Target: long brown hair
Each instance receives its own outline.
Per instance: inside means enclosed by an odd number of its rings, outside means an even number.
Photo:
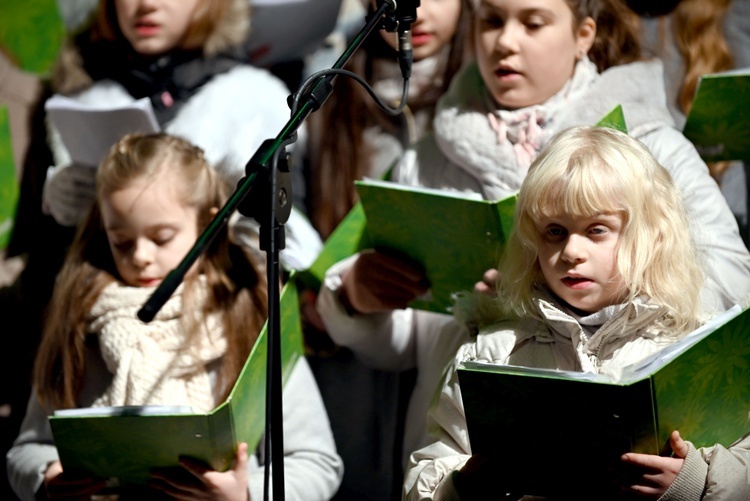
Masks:
[[[211,222],[211,209],[222,205],[226,197],[226,190],[215,171],[205,159],[202,150],[179,138],[165,134],[140,135],[132,133],[115,145],[97,171],[97,201],[80,227],[67,255],[62,271],[57,278],[41,344],[35,361],[34,380],[40,402],[50,408],[75,408],[84,381],[86,344],[95,341],[95,335],[87,331],[87,314],[105,287],[119,278],[103,226],[99,206],[100,201],[109,194],[144,176],[150,176],[164,168],[177,169],[185,181],[182,191],[185,203],[197,209],[199,232]],[[196,279],[186,278],[185,283],[185,312],[201,308],[195,322],[186,319],[187,341],[198,330],[201,317],[220,312],[229,349],[221,359],[217,387],[224,388],[224,393],[217,401],[225,398],[239,373],[267,317],[267,298],[265,274],[252,257],[230,241],[225,227],[199,261],[199,274],[205,276],[210,298],[202,305],[189,305],[190,289]]]
[[[637,61],[642,58],[639,28],[639,21],[637,15],[629,9],[622,0],[565,0],[573,14],[575,28],[589,16],[596,22],[596,35],[588,56],[591,61],[595,63],[599,71],[603,71],[610,67]]]
[[[704,75],[731,69],[734,65],[732,54],[724,35],[723,24],[731,0],[682,0],[677,6],[674,12],[674,30],[675,42],[685,64],[685,72],[679,97],[680,106],[685,114],[689,112],[700,77]],[[720,183],[722,174],[729,166],[730,162],[708,162],[710,174]]]
[[[675,42],[685,64],[685,73],[679,99],[683,111],[687,114],[691,106],[699,78],[704,75],[730,69],[734,66],[731,52],[724,35],[723,24],[731,0],[682,0],[673,11]]]
[[[390,132],[396,132],[404,126],[402,117],[390,117],[380,110],[363,88],[350,78],[338,77],[335,82],[335,91],[320,110],[310,119],[310,182],[309,211],[312,223],[324,239],[328,236],[358,200],[353,183],[369,173],[373,152],[369,150],[364,140],[364,131],[377,125]],[[442,85],[409,100],[407,113],[434,107],[465,59],[465,45],[470,17],[469,4],[466,0],[461,0],[461,12],[451,44],[447,64],[441,77]],[[362,46],[347,63],[346,68],[362,77],[368,82],[372,81],[374,62],[379,59],[390,59],[396,62],[396,52],[377,34],[373,34],[365,40]]]

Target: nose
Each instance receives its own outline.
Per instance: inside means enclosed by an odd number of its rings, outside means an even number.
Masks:
[[[502,53],[514,53],[518,51],[518,38],[520,26],[519,23],[509,19],[502,27],[499,32],[497,38],[496,43],[498,50]]]
[[[154,11],[156,8],[156,2],[153,0],[139,0],[137,8],[137,13],[142,15]]]
[[[430,9],[425,4],[431,0],[422,0],[417,8],[416,13],[416,18],[412,25],[412,26],[417,25],[422,23],[428,15]]]
[[[135,244],[132,255],[132,261],[134,266],[140,269],[144,268],[154,261],[154,244],[144,239],[138,239]]]
[[[561,254],[561,259],[568,263],[578,263],[586,261],[587,257],[587,254],[584,237],[574,234],[569,235],[564,244]]]

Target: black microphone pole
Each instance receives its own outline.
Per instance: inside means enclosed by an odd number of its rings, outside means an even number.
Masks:
[[[305,119],[322,105],[332,92],[332,83],[336,72],[321,77],[302,97],[302,105],[292,110],[292,116],[276,137],[265,141],[246,165],[246,176],[241,179],[235,191],[198,238],[183,260],[166,277],[138,312],[138,317],[145,322],[150,322],[183,280],[186,273],[211,243],[235,210],[257,219],[260,224],[260,246],[267,253],[268,318],[267,326],[268,342],[266,394],[266,433],[265,498],[268,494],[269,467],[273,467],[273,494],[275,499],[284,499],[283,430],[279,298],[279,254],[284,245],[284,227],[292,208],[291,184],[285,147],[296,140],[297,131]],[[361,45],[367,36],[378,27],[387,13],[393,13],[396,8],[396,0],[383,0],[372,15],[368,15],[365,25],[331,68],[339,71]]]

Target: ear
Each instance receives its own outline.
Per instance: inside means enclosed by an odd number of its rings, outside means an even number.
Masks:
[[[213,207],[209,209],[209,211],[211,218],[215,217],[218,212],[219,212],[219,208],[215,207]]]
[[[581,55],[581,57],[590,50],[594,42],[596,34],[596,22],[590,17],[586,17],[579,25],[576,31],[576,53]]]

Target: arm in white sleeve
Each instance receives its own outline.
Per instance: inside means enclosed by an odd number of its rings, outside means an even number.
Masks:
[[[342,283],[342,274],[352,265],[356,255],[333,265],[327,272],[317,299],[316,307],[332,340],[339,345],[351,349],[359,359],[374,369],[397,371],[410,369],[416,366],[416,331],[415,313],[413,309],[394,310],[388,313],[350,315],[338,299],[339,290]]]
[[[665,127],[654,131],[640,138],[656,158],[670,173],[682,191],[692,225],[691,231],[707,271],[707,278],[703,293],[703,305],[720,312],[736,304],[745,305],[750,298],[750,253],[741,239],[736,221],[716,183],[710,175],[706,166],[691,143],[676,129]]]
[[[42,486],[44,475],[50,463],[58,460],[57,450],[54,444],[47,414],[40,405],[34,393],[32,393],[19,434],[6,456],[7,474],[11,487],[19,498],[24,501],[30,501],[35,500],[36,493]]]
[[[428,431],[437,441],[411,454],[403,488],[404,499],[409,501],[431,499],[459,499],[453,480],[453,472],[461,469],[471,456],[471,451],[464,409],[462,403],[456,361],[447,369],[448,380],[442,387],[439,396],[428,412]],[[460,350],[456,360],[460,359],[462,350]]]
[[[685,461],[676,479],[659,501],[670,501],[674,500],[687,501],[729,501],[737,499],[750,499],[750,433],[727,448],[718,444],[711,447],[697,449],[688,441],[689,450]]]

